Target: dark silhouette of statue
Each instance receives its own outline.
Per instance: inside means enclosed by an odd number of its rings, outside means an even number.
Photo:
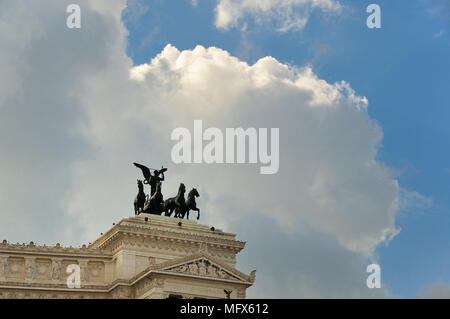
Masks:
[[[168,169],[163,167],[159,170],[154,169],[154,172],[152,176],[151,171],[151,169],[141,164],[137,163],[133,163],[136,167],[140,168],[144,176],[144,184],[148,184],[151,188],[150,197],[153,196],[156,191],[156,186],[158,182],[160,182],[164,181],[165,177],[164,176],[164,172]]]
[[[187,213],[187,219],[189,219],[189,214],[190,210],[198,211],[197,220],[200,218],[200,209],[198,208],[197,207],[195,198],[200,196],[196,188],[193,188],[188,194],[187,199],[185,203],[185,207],[179,210],[180,211],[173,216],[175,217],[184,218],[184,217]]]
[[[181,211],[185,209],[185,196],[184,198],[185,190],[185,185],[182,183],[180,183],[179,189],[177,194],[176,197],[171,198],[167,199],[164,203],[164,208],[165,216],[171,216],[174,210],[176,215]]]
[[[159,170],[153,169],[138,163],[132,163],[141,170],[145,180],[138,180],[138,193],[134,201],[134,206],[135,214],[138,215],[141,213],[154,214],[160,215],[164,212],[166,216],[170,217],[174,211],[175,212],[174,217],[181,218],[187,217],[189,220],[189,212],[192,210],[197,211],[197,221],[200,217],[200,210],[197,206],[195,198],[200,196],[196,188],[194,188],[190,191],[186,201],[185,196],[186,188],[184,184],[180,183],[177,195],[164,201],[164,198],[161,191],[162,189],[162,182],[165,179],[164,174],[168,169],[163,167]],[[146,195],[144,191],[144,184],[150,185],[150,194]]]
[[[144,178],[146,181],[150,180],[151,176],[152,176],[151,172],[149,168],[141,164],[135,163],[133,163],[136,167],[140,168],[144,176]]]
[[[232,292],[234,292],[232,290],[228,290],[224,289],[225,295],[226,295],[226,299],[231,299],[231,297],[230,297]]]
[[[152,197],[147,197],[147,199],[144,206],[143,212],[145,213],[161,215],[164,209],[164,203],[163,196],[161,192],[161,182],[158,182],[156,186],[156,190]]]
[[[143,184],[141,180],[137,180],[138,189],[138,193],[135,198],[134,201],[134,207],[135,215],[137,215],[141,213],[144,208],[145,203],[146,199],[146,196],[144,192],[144,188]]]
[[[154,193],[155,195],[157,184],[165,180],[164,173],[167,169],[165,168],[160,169],[162,170],[154,170],[154,174],[150,179],[149,183],[151,188],[151,195],[152,197]]]

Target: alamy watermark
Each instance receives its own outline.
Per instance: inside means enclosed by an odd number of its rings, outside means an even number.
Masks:
[[[261,164],[260,169],[260,174],[276,174],[279,169],[279,128],[270,128],[270,153],[269,150],[268,133],[269,129],[265,128],[248,128],[244,130],[243,128],[226,128],[224,133],[221,129],[213,127],[208,128],[203,131],[203,124],[202,120],[194,120],[194,129],[193,134],[186,128],[181,127],[174,129],[171,135],[172,140],[178,141],[173,147],[171,153],[172,161],[177,164],[184,163],[205,163],[210,164],[214,163],[223,164],[246,163],[255,164],[259,162]]]
[[[381,288],[381,269],[380,265],[376,264],[371,264],[367,266],[366,271],[366,272],[371,273],[367,278],[366,283],[367,287],[371,289],[374,288]]]
[[[366,21],[366,24],[369,29],[377,28],[377,29],[381,28],[381,9],[379,5],[377,4],[371,4],[367,7],[366,11],[367,13],[371,13],[368,17]]]
[[[66,271],[69,275],[67,278],[66,283],[68,288],[72,289],[77,288],[77,289],[81,288],[81,270],[79,265],[77,264],[71,264],[67,266]]]
[[[77,28],[77,29],[81,28],[81,9],[79,5],[75,4],[71,4],[67,6],[66,12],[71,14],[67,17],[66,23],[67,27],[71,29]]]
[[[367,17],[366,24],[369,29],[377,28],[377,29],[381,28],[381,7],[377,4],[371,4],[366,7],[366,12],[371,14]],[[67,18],[66,23],[67,27],[71,29],[77,28],[77,29],[81,28],[81,7],[77,4],[71,4],[66,7],[66,12],[71,14]]]

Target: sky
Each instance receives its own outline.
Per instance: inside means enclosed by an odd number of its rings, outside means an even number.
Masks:
[[[169,168],[163,190],[165,197],[175,194],[180,181],[199,190],[202,222],[234,233],[248,244],[239,255],[237,268],[245,273],[257,268],[257,283],[248,290],[248,297],[301,298],[380,298],[450,297],[450,160],[449,43],[450,4],[447,0],[387,1],[287,0],[147,1],[141,0],[54,1],[0,1],[0,156],[0,236],[11,242],[59,243],[76,246],[92,241],[114,222],[133,214],[132,204],[139,172],[130,164],[135,161]],[[280,129],[280,170],[275,175],[260,175],[258,166],[245,164],[174,164],[171,159],[171,132],[177,127],[193,128],[193,120],[202,119],[205,127],[276,127]],[[371,263],[381,264],[382,289],[368,289],[366,267]],[[76,2],[81,8],[81,29],[66,28],[66,6]],[[381,7],[381,29],[368,29],[366,7],[373,2]]]

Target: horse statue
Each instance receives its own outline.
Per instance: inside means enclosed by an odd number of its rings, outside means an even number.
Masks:
[[[176,197],[171,198],[167,199],[164,203],[164,207],[163,211],[165,212],[165,216],[171,216],[174,210],[175,210],[175,214],[179,213],[180,210],[184,210],[184,208],[186,204],[184,195],[186,190],[184,184],[182,183],[181,182]]]
[[[137,180],[138,189],[138,193],[135,198],[134,201],[134,205],[135,215],[138,215],[143,211],[146,200],[146,196],[144,192],[144,188],[143,183],[141,180]]]
[[[184,217],[187,213],[187,219],[189,219],[189,214],[190,210],[198,211],[197,220],[200,218],[200,210],[197,206],[195,198],[200,196],[196,188],[193,188],[188,194],[186,202],[184,209],[178,212],[173,216],[175,217],[184,218]]]
[[[145,213],[161,215],[164,209],[164,203],[163,196],[161,192],[161,182],[156,183],[156,189],[154,194],[150,198],[147,196],[143,211]]]

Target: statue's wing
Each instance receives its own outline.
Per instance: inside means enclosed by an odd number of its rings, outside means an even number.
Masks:
[[[150,179],[151,175],[150,169],[147,167],[143,165],[137,163],[133,163],[136,167],[140,168],[143,174],[145,179],[148,180]]]

